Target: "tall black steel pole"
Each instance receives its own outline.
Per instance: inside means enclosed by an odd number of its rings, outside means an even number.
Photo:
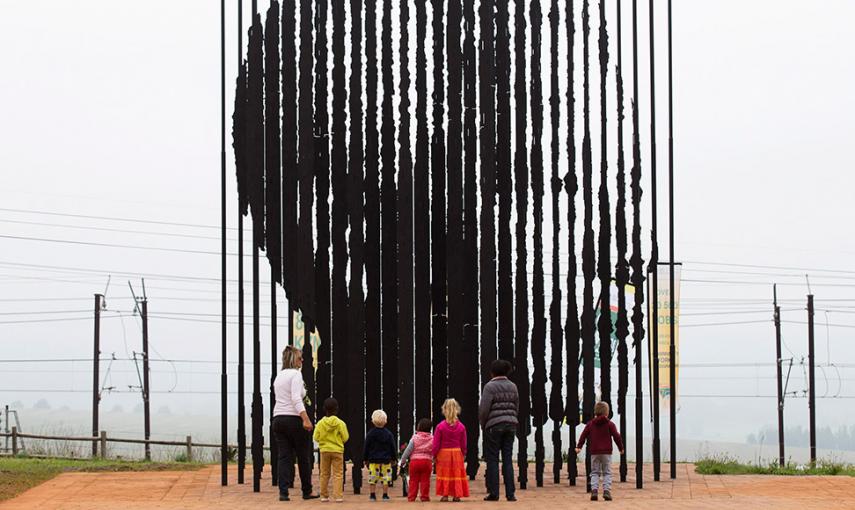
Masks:
[[[650,368],[652,375],[652,389],[651,393],[652,405],[653,439],[653,467],[654,481],[659,481],[661,464],[660,449],[659,385],[658,308],[659,303],[658,284],[658,267],[659,261],[658,252],[657,209],[657,176],[656,131],[655,82],[654,0],[649,0],[649,31],[651,126],[650,138],[651,150],[651,204],[652,218],[651,222],[652,252],[649,264],[652,269],[652,292],[650,297],[652,306],[652,334],[650,338],[652,345],[652,362]]]
[[[263,466],[263,448],[262,425],[263,419],[262,400],[260,388],[260,347],[260,314],[259,269],[259,251],[254,234],[253,237],[252,271],[253,275],[252,295],[253,305],[253,391],[251,407],[252,425],[252,442],[251,446],[253,471],[253,492],[259,492],[261,473]]]
[[[244,319],[245,315],[244,300],[244,238],[243,213],[239,206],[238,211],[238,332],[237,405],[238,409],[237,440],[238,449],[237,454],[238,467],[237,474],[237,484],[245,484],[244,476],[246,456],[245,391],[245,374],[244,370],[245,352],[245,340]],[[242,66],[243,58],[242,33],[243,28],[242,15],[243,6],[242,0],[238,0],[238,66]],[[244,199],[239,196],[239,201]]]
[[[638,102],[638,69],[637,0],[632,0],[633,80],[633,162],[632,175],[633,227],[632,236],[633,254],[631,263],[633,268],[631,280],[634,288],[633,327],[633,336],[635,347],[635,405],[636,461],[635,465],[637,490],[643,488],[643,380],[642,371],[643,325],[641,302],[643,298],[643,281],[641,256],[640,221],[640,203],[641,195],[640,178],[641,174],[640,161],[639,123]]]
[[[221,109],[221,344],[222,356],[221,380],[221,485],[228,485],[227,468],[228,433],[227,416],[228,412],[227,407],[228,394],[227,375],[227,266],[226,243],[226,133],[225,91],[226,85],[225,54],[225,0],[221,0]]]
[[[669,175],[668,179],[669,189],[669,274],[670,283],[669,290],[670,325],[669,354],[670,423],[670,479],[676,479],[676,404],[677,400],[676,383],[676,358],[675,337],[676,333],[675,314],[675,248],[674,217],[674,174],[673,141],[673,89],[672,66],[672,27],[671,0],[668,0],[668,96],[669,128]]]
[[[99,414],[100,392],[99,382],[100,354],[100,322],[101,300],[103,296],[100,294],[95,294],[94,323],[93,374],[93,392],[92,396],[93,400],[92,409],[92,437],[97,437],[99,433]],[[96,458],[98,441],[93,441],[92,448],[92,457]]]
[[[151,426],[150,428],[150,401],[149,372],[149,356],[148,327],[147,300],[143,299],[141,304],[143,359],[143,392],[144,414],[144,439],[147,441],[150,439]],[[147,442],[144,447],[145,453],[145,461],[151,461],[151,455],[150,444]]]
[[[779,447],[779,464],[782,468],[785,464],[784,427],[784,402],[782,372],[781,332],[781,325],[780,308],[777,302],[777,289],[775,284],[773,290],[774,316],[776,339],[776,363],[777,375],[776,379],[777,383],[778,423]]]
[[[278,484],[278,464],[277,460],[278,456],[278,446],[273,434],[273,412],[275,404],[275,399],[274,382],[277,375],[277,361],[278,357],[277,352],[277,302],[276,281],[271,278],[271,364],[270,387],[270,409],[269,436],[271,441],[270,446],[271,482],[274,487]]]
[[[258,228],[253,228],[252,275],[253,327],[253,393],[251,406],[252,428],[252,440],[253,492],[260,492],[260,480],[263,467],[263,435],[262,431],[263,415],[263,407],[260,389],[260,348],[260,291],[259,262],[259,249]],[[256,23],[258,11],[257,0],[252,0],[253,27]],[[253,218],[254,223],[258,220]]]
[[[808,296],[808,322],[809,376],[809,393],[808,397],[809,411],[809,423],[810,455],[811,465],[815,467],[816,461],[816,409],[815,386],[815,346],[814,323],[814,297],[812,294]]]

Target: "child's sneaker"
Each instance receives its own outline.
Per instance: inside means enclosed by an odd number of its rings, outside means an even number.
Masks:
[[[325,497],[321,497],[320,500],[322,502],[328,502],[330,501],[329,498]]]
[[[390,496],[389,498],[388,494],[383,494],[382,499],[385,503],[385,501],[390,501]]]
[[[369,500],[372,502],[376,502],[377,500],[376,494],[372,493],[371,493],[369,497]]]
[[[609,490],[605,490],[603,494],[603,499],[606,501],[612,501],[612,497]]]
[[[342,503],[344,502],[343,498],[339,498],[335,500],[337,504],[338,503]]]
[[[592,490],[590,500],[593,501],[597,501],[598,499],[598,491],[596,490]]]

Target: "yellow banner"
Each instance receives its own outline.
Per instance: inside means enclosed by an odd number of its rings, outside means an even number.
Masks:
[[[660,400],[660,413],[669,408],[671,395],[670,378],[671,363],[670,354],[671,319],[670,300],[670,269],[668,264],[660,264],[658,268],[658,282],[657,339],[652,338],[654,334],[651,321],[648,331],[651,339],[649,343],[649,360],[653,361],[653,341],[657,341],[659,366],[658,377],[658,392]],[[675,352],[675,389],[674,393],[678,394],[679,384],[679,335],[681,264],[674,264],[674,330]],[[653,300],[648,299],[648,317],[653,318]],[[648,280],[648,291],[650,296],[652,293],[652,281]]]
[[[302,315],[300,311],[293,311],[293,326],[291,344],[299,349],[303,350],[305,339],[305,325],[302,319]],[[313,367],[316,372],[318,366],[318,349],[321,344],[321,339],[316,327],[309,335],[309,340],[312,347],[312,353]]]

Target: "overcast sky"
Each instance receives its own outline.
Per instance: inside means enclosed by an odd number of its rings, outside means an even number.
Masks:
[[[91,294],[104,291],[108,274],[112,274],[102,334],[102,352],[124,359],[141,350],[139,320],[132,316],[128,272],[145,276],[150,305],[153,358],[218,361],[219,357],[219,298],[220,108],[219,3],[212,0],[125,2],[98,0],[29,2],[0,0],[0,289],[0,404],[19,401],[27,406],[44,397],[53,405],[87,409],[92,380],[87,363],[2,363],[9,359],[91,358]],[[775,421],[774,333],[771,321],[771,282],[780,282],[786,320],[805,322],[806,272],[818,301],[817,350],[818,362],[838,365],[818,371],[817,395],[850,397],[818,402],[820,425],[847,425],[855,396],[855,273],[851,199],[854,182],[855,61],[851,58],[855,4],[845,0],[814,2],[743,0],[685,1],[674,4],[674,106],[677,236],[677,260],[684,262],[683,325],[681,339],[684,436],[699,439],[740,439]],[[200,414],[217,415],[218,365],[154,363],[154,384],[155,404]],[[667,98],[664,8],[657,12],[657,110],[660,177],[667,169]],[[645,172],[650,158],[648,127],[650,117],[646,26],[641,28],[641,105]],[[125,391],[138,382],[133,362],[116,361],[106,385]],[[786,357],[807,355],[805,325],[786,323]],[[236,62],[235,9],[229,9],[227,50],[229,110]],[[787,406],[788,425],[807,424],[807,402],[795,399]],[[103,407],[135,407],[138,394],[105,394]],[[230,227],[236,227],[234,176],[229,152],[228,185]],[[629,68],[629,1],[624,1],[624,62]],[[109,221],[101,218],[130,218],[196,225],[186,226]],[[795,365],[788,389],[805,389],[802,367]],[[142,246],[158,250],[58,243],[47,240]],[[661,228],[661,251],[667,254],[667,228]],[[751,324],[709,327],[705,324],[743,321]],[[614,30],[614,0],[609,0],[609,24]],[[711,421],[723,416],[729,424],[712,428]],[[235,278],[235,257],[230,257],[229,278]],[[752,366],[700,367],[705,363]],[[760,267],[718,266],[709,263],[755,265]],[[646,6],[640,6],[639,19],[647,20]],[[141,293],[138,276],[132,278],[137,294]],[[78,321],[43,322],[59,317]]]

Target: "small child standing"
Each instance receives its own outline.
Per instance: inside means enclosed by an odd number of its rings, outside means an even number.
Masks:
[[[436,462],[436,473],[437,477],[436,494],[441,497],[441,501],[448,501],[450,496],[457,503],[463,497],[469,497],[468,477],[465,468],[464,460],[467,450],[467,434],[465,426],[457,419],[462,409],[454,398],[445,401],[441,409],[445,419],[435,428],[432,452]]]
[[[609,420],[610,406],[605,402],[598,402],[595,406],[594,412],[595,416],[586,426],[581,435],[575,450],[577,455],[588,438],[588,450],[591,455],[591,500],[596,502],[598,498],[599,478],[603,477],[603,500],[612,501],[611,491],[610,493],[612,478],[611,474],[612,438],[622,455],[624,451],[624,446],[620,435],[615,425]]]
[[[420,499],[424,502],[430,501],[430,484],[432,464],[433,437],[431,433],[431,421],[427,419],[422,419],[418,421],[416,434],[412,437],[401,458],[401,468],[409,462],[410,484],[408,498],[409,502],[414,502],[418,493],[420,493]]]
[[[374,428],[367,433],[365,440],[363,457],[368,470],[368,482],[370,489],[370,501],[376,501],[376,487],[379,482],[382,486],[383,490],[382,500],[386,501],[390,499],[388,495],[388,488],[392,480],[392,462],[397,456],[395,440],[391,432],[385,428],[387,421],[387,414],[381,410],[376,410],[372,413],[371,418]]]
[[[320,455],[320,494],[322,502],[328,502],[330,498],[329,484],[331,475],[333,482],[332,492],[336,502],[343,502],[343,481],[344,443],[348,441],[349,435],[346,424],[336,416],[338,409],[338,401],[333,398],[327,398],[324,403],[324,409],[326,416],[317,423],[313,437],[319,445]]]

